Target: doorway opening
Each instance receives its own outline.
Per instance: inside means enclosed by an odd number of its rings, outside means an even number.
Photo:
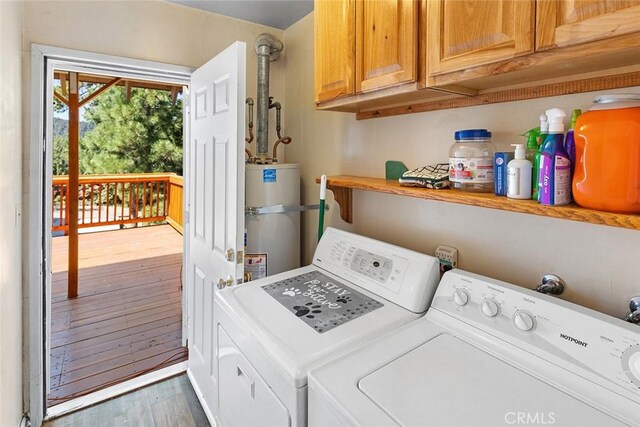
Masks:
[[[49,386],[45,401],[48,408],[186,360],[188,355],[183,329],[182,267],[183,263],[183,124],[183,85],[54,68],[53,73],[52,102],[46,109],[53,112],[52,159],[46,182],[51,182],[50,197],[51,229],[43,231],[51,235],[51,276],[46,290],[49,295],[49,360],[46,372]]]

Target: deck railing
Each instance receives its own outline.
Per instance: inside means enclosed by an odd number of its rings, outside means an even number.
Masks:
[[[166,221],[182,234],[182,208],[183,178],[173,173],[151,173],[147,174],[87,175],[79,176],[78,202],[78,228],[85,228],[101,226]],[[53,176],[52,202],[53,231],[68,232],[69,224],[68,176]]]

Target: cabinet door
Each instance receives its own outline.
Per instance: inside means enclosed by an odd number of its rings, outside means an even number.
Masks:
[[[624,0],[567,0],[563,1],[551,0],[538,0],[536,15],[536,50],[545,50],[560,47],[575,45],[640,31],[640,1]]]
[[[321,102],[348,95],[353,95],[355,90],[355,0],[315,0],[315,102]]]
[[[286,427],[291,425],[289,412],[269,385],[262,378],[234,342],[221,325],[218,325],[218,345],[219,405],[219,417],[222,425],[229,427],[268,426],[279,426]]]
[[[440,0],[427,1],[427,51],[429,76],[492,63],[532,53],[534,48],[534,29],[535,7],[534,0],[502,0],[480,1]]]
[[[364,92],[405,82],[416,81],[417,71],[418,2],[414,0],[378,0],[374,1],[361,0],[357,1],[356,21],[356,58],[356,92]]]

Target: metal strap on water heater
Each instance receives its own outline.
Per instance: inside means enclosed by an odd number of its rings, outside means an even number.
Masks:
[[[259,215],[281,213],[299,212],[312,210],[316,210],[320,208],[319,204],[310,205],[292,206],[285,206],[281,204],[269,206],[259,207],[248,207],[244,210],[246,215]],[[324,209],[328,211],[328,206]]]

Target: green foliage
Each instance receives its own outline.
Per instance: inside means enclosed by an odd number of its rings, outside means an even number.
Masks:
[[[68,175],[68,138],[61,136],[54,136],[53,149],[53,175]]]
[[[68,140],[68,127],[69,125],[68,120],[62,118],[54,117],[53,120],[53,133],[54,139],[57,137],[62,137]],[[81,121],[79,125],[80,129],[80,138],[82,139],[86,133],[91,131],[95,127],[93,123]]]
[[[113,87],[100,95],[86,108],[84,116],[87,121],[94,124],[95,128],[86,134],[82,141],[81,164],[84,169],[83,173],[129,173],[174,172],[182,176],[182,100],[173,105],[169,92],[149,89],[133,89],[130,102],[126,101],[124,87]]]

